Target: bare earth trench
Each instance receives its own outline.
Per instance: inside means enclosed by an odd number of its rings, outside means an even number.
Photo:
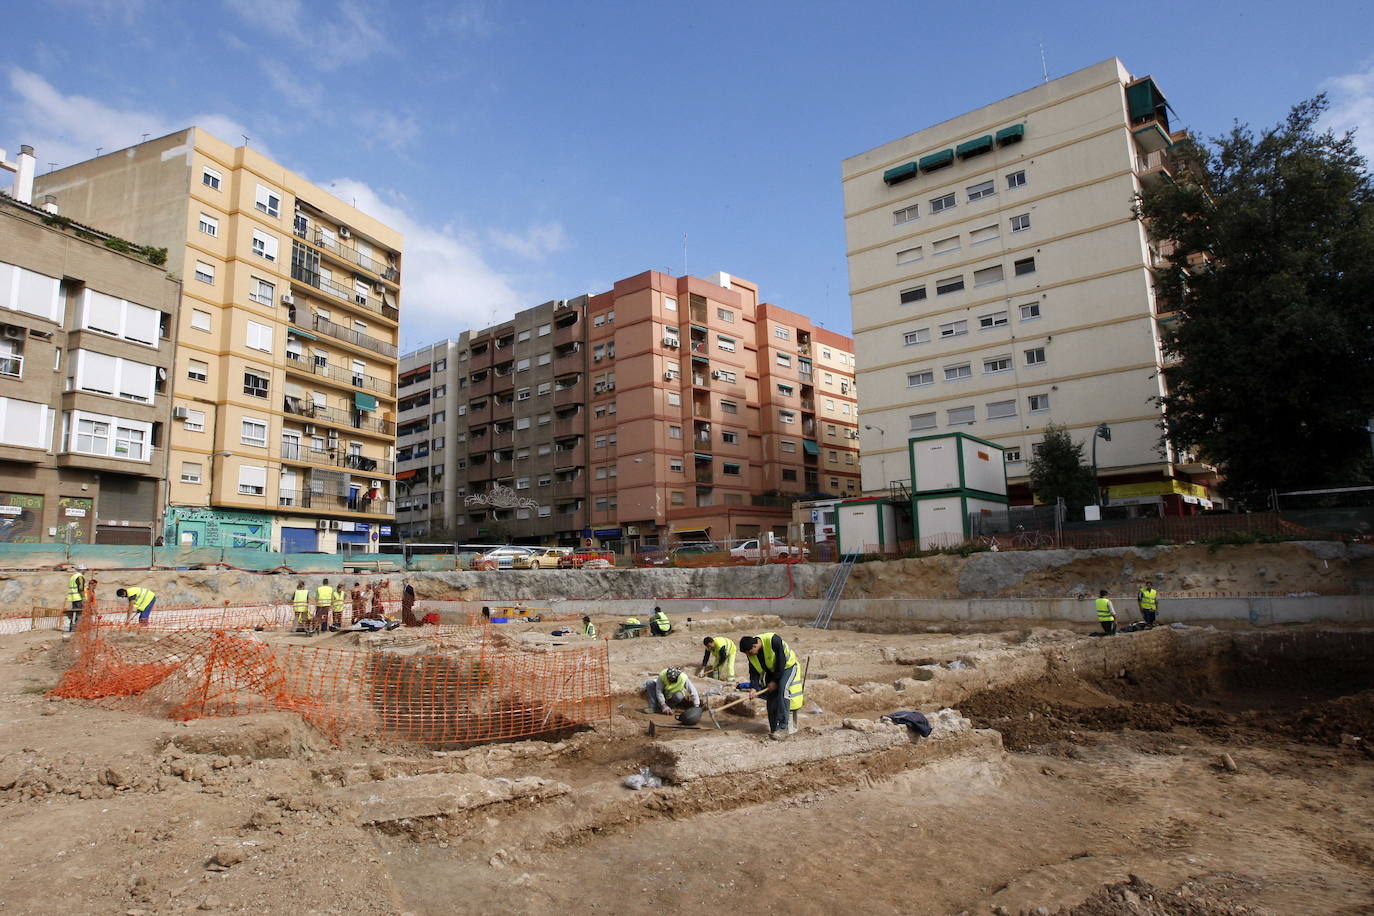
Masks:
[[[735,636],[777,626],[777,620],[720,617],[668,637],[610,642],[616,713],[608,723],[548,738],[442,752],[354,740],[337,747],[286,714],[180,723],[44,698],[70,660],[70,643],[54,632],[0,637],[0,913],[302,912],[307,913],[585,912],[661,913],[667,910],[923,913],[1374,913],[1374,689],[1374,630],[1311,627],[1272,629],[1187,627],[1091,638],[1089,628],[1011,628],[1000,632],[880,634],[781,627],[782,634],[810,666],[803,731],[782,745],[766,741],[760,717],[722,715],[723,730],[646,732],[636,688],[667,663],[696,663],[703,634]],[[639,792],[624,787],[624,777],[672,759],[709,763],[787,752],[796,759],[781,765],[743,767]],[[914,742],[871,725],[885,711],[958,709],[972,729]],[[1291,591],[1312,591],[1341,562],[1352,595],[1369,559],[1348,557],[1284,579]],[[548,624],[513,627],[523,640],[549,643]],[[1273,553],[1221,565],[1277,568]],[[805,752],[842,744],[857,751],[840,757]],[[1309,564],[1299,552],[1284,568]]]

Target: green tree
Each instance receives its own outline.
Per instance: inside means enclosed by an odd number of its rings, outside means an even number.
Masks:
[[[1054,504],[1057,498],[1063,497],[1067,507],[1078,507],[1096,503],[1096,483],[1093,469],[1083,463],[1084,444],[1074,442],[1067,427],[1051,424],[1045,428],[1042,443],[1036,446],[1029,467],[1030,484],[1035,495],[1043,503]]]
[[[1243,124],[1205,144],[1186,139],[1174,147],[1175,179],[1145,190],[1137,205],[1155,236],[1177,244],[1154,280],[1162,305],[1179,313],[1162,334],[1165,354],[1179,361],[1165,369],[1165,438],[1178,449],[1197,452],[1224,473],[1223,493],[1260,506],[1268,490],[1325,483],[1344,484],[1370,479],[1369,440],[1364,428],[1374,406],[1374,186],[1349,133],[1340,136],[1317,128],[1328,102],[1320,96],[1295,106],[1283,123],[1255,135]]]

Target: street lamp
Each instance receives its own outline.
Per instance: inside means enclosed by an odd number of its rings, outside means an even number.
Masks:
[[[1092,441],[1092,459],[1095,489],[1095,504],[1100,508],[1102,504],[1101,488],[1098,483],[1097,440],[1100,438],[1107,442],[1111,442],[1111,428],[1105,423],[1100,423],[1094,430]]]
[[[885,453],[885,429],[871,425],[865,424],[864,429],[877,432],[882,438],[882,444],[880,452],[880,467],[883,480],[883,487],[890,490],[890,483],[887,479],[885,467],[886,454]]]

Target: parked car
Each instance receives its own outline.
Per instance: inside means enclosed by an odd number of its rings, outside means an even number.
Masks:
[[[729,553],[732,559],[755,562],[765,558],[770,560],[791,559],[802,559],[809,556],[809,550],[779,542],[775,542],[768,549],[762,546],[758,538],[744,540],[741,544],[730,549]]]
[[[559,568],[608,568],[614,565],[615,556],[612,552],[598,548],[578,548],[558,560]]]
[[[473,569],[478,570],[517,569],[530,569],[534,561],[534,549],[526,547],[512,546],[502,546],[489,551],[477,557],[473,562]]]
[[[645,548],[636,552],[634,556],[635,566],[645,568],[666,566],[671,565],[671,556],[668,549],[656,546]]]
[[[672,548],[668,553],[668,565],[675,566],[687,566],[700,565],[701,558],[712,555],[724,556],[726,552],[724,547],[714,542],[702,541],[684,543]]]
[[[559,566],[562,558],[573,552],[573,548],[567,547],[535,547],[533,551],[532,563],[530,568],[534,569],[555,568]]]

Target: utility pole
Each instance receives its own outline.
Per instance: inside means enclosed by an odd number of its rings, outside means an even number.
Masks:
[[[1095,490],[1095,504],[1100,508],[1102,504],[1101,488],[1098,481],[1097,442],[1098,438],[1111,442],[1111,428],[1105,423],[1100,423],[1094,430],[1092,443],[1092,460]]]

